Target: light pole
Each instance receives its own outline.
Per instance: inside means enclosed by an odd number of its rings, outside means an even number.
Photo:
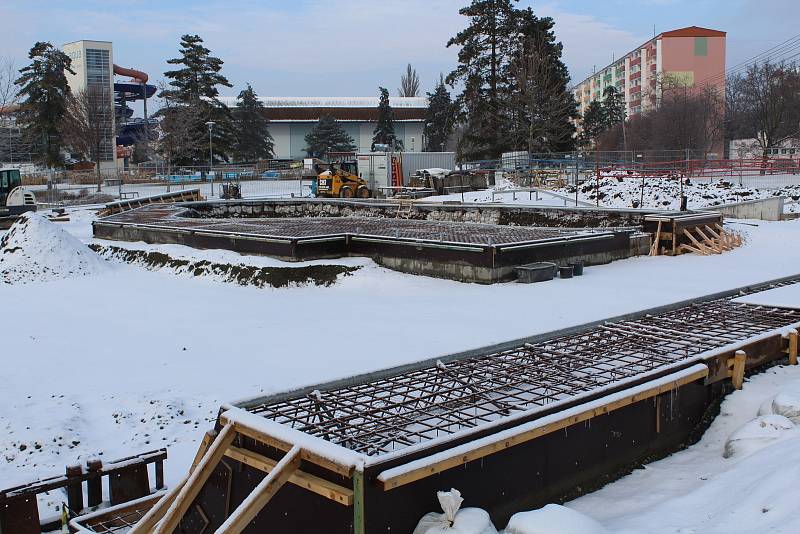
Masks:
[[[209,136],[209,174],[211,181],[211,194],[213,198],[214,192],[214,181],[213,176],[211,176],[213,165],[213,153],[212,132],[215,122],[209,121],[205,123],[208,128]]]

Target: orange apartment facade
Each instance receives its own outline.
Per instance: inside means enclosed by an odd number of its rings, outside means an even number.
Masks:
[[[606,88],[613,85],[623,95],[626,106],[627,117],[632,117],[656,106],[660,99],[663,86],[707,86],[716,88],[724,99],[726,32],[692,26],[662,33],[590,76],[575,86],[573,92],[582,116],[591,101],[602,99]]]

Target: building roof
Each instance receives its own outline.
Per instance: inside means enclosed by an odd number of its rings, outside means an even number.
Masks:
[[[260,97],[259,99],[264,104],[267,117],[272,121],[289,122],[296,121],[300,122],[315,121],[326,114],[339,121],[375,122],[378,118],[379,97]],[[424,121],[428,103],[426,97],[390,97],[390,105],[393,109],[396,121]],[[224,104],[231,107],[236,105],[236,97],[221,97],[220,101]]]
[[[656,38],[667,37],[722,37],[726,36],[726,32],[722,31],[699,27],[697,26],[692,26],[660,33]]]

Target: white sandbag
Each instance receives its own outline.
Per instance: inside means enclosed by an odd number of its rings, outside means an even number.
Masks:
[[[789,393],[781,392],[774,397],[771,405],[772,413],[784,416],[796,424],[800,424],[800,398],[793,394]]]
[[[727,458],[734,457],[743,457],[759,450],[783,437],[786,432],[795,428],[794,423],[783,415],[772,414],[760,416],[748,422],[731,434],[725,443],[723,457]]]
[[[497,531],[493,525],[487,512],[478,508],[471,508],[459,509],[463,501],[460,492],[454,488],[447,492],[437,492],[437,496],[444,513],[428,513],[422,518],[412,534],[497,534]]]
[[[549,504],[541,509],[514,514],[502,534],[608,534],[608,532],[602,525],[592,518],[572,509],[557,504]]]

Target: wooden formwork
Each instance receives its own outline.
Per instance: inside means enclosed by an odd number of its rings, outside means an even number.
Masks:
[[[653,235],[650,256],[665,255],[675,255],[690,252],[702,255],[719,254],[742,245],[742,238],[739,232],[724,229],[722,215],[717,213],[689,213],[677,212],[657,215],[648,215],[644,217],[644,230]]]
[[[337,534],[412,531],[419,517],[436,508],[435,491],[456,486],[472,504],[487,509],[496,525],[503,525],[513,513],[573,497],[605,483],[644,462],[670,453],[698,438],[724,393],[744,386],[746,372],[782,358],[797,364],[800,308],[773,308],[736,302],[734,297],[757,289],[745,288],[699,302],[687,303],[545,335],[508,348],[421,364],[222,407],[215,429],[205,437],[187,479],[171,491],[145,517],[133,532],[323,532]],[[568,395],[552,396],[570,385],[576,389]],[[795,278],[765,287],[799,282]]]

